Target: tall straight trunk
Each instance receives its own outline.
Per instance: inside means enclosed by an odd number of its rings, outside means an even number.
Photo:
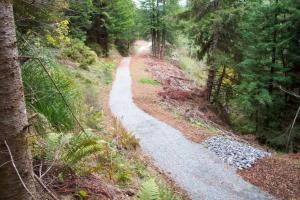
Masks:
[[[274,93],[273,92],[273,84],[274,78],[273,78],[275,70],[274,72],[274,66],[276,63],[276,56],[277,50],[276,46],[277,40],[277,30],[275,29],[273,33],[273,45],[274,45],[272,49],[272,65],[270,69],[270,81],[268,89],[270,94]],[[278,22],[278,19],[277,6],[275,10],[274,17],[274,26],[276,26]],[[278,0],[275,1],[276,6],[278,5]]]
[[[27,125],[27,118],[20,69],[16,45],[16,37],[12,3],[8,0],[0,0],[0,83],[0,165],[2,165],[0,168],[0,199],[7,200],[22,200],[33,199],[21,182],[17,175],[16,170],[17,169],[24,183],[34,196],[36,193],[33,176],[31,155],[27,143],[26,135],[23,128]],[[8,149],[5,143],[5,140],[8,145],[15,162],[12,161]],[[15,163],[16,168],[13,167],[13,163]]]
[[[156,37],[155,41],[156,41],[155,53],[155,57],[159,57],[160,45],[160,21],[159,17],[160,19],[159,6],[159,0],[157,0],[156,3]]]
[[[161,44],[160,54],[160,58],[163,58],[164,56],[166,41],[166,31],[165,20],[163,23],[162,33]],[[165,7],[166,2],[167,1],[163,0],[163,16],[167,15],[166,14]]]
[[[216,69],[214,61],[212,58],[209,58],[208,65],[209,63],[209,70],[207,82],[206,89],[206,100],[209,102],[211,102],[212,91],[213,89],[215,77],[216,71]]]
[[[155,40],[156,36],[156,32],[154,28],[155,22],[155,4],[154,0],[152,0],[151,3],[152,8],[151,21],[151,31],[152,47],[152,53],[155,57],[156,38]]]
[[[223,67],[222,74],[221,74],[217,84],[216,95],[215,95],[217,99],[219,97],[220,89],[221,91],[222,84],[226,71],[226,66],[224,65]]]
[[[216,66],[214,58],[212,57],[211,56],[216,49],[217,49],[217,45],[219,40],[220,35],[218,29],[214,30],[213,41],[211,49],[211,55],[209,55],[208,62],[209,66],[209,70],[207,82],[206,89],[206,98],[208,102],[211,102],[212,91],[214,86],[215,77],[216,73]]]

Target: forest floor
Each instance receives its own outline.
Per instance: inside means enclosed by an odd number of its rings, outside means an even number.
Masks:
[[[203,95],[202,88],[198,88],[193,82],[186,77],[183,71],[165,60],[161,60],[154,58],[148,54],[143,54],[138,56],[134,56],[131,63],[132,89],[134,102],[143,110],[147,113],[175,128],[183,133],[186,138],[195,142],[200,143],[210,137],[221,134],[229,134],[239,141],[249,143],[253,146],[267,150],[272,151],[272,156],[259,161],[251,168],[244,170],[239,170],[238,174],[248,181],[280,199],[291,199],[295,200],[300,199],[300,158],[299,154],[285,154],[277,153],[258,143],[253,136],[238,136],[231,133],[222,116],[218,116],[216,111],[204,100]],[[138,41],[135,45],[142,46],[146,43],[142,41]]]

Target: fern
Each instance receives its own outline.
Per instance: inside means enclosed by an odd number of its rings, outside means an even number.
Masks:
[[[75,136],[72,138],[70,140],[66,155],[65,156],[65,160],[70,164],[74,165],[87,158],[91,156],[92,155],[99,154],[101,153],[103,148],[103,144],[98,142],[100,138],[95,137],[87,136],[78,135],[80,136]]]
[[[144,182],[141,186],[141,188],[138,195],[138,199],[141,200],[160,200],[159,188],[154,179],[149,179],[148,181]]]

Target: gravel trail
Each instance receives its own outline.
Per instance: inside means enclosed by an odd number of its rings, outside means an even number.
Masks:
[[[110,95],[109,104],[113,115],[119,119],[125,128],[139,139],[141,147],[144,153],[152,158],[155,164],[163,170],[182,188],[188,192],[192,199],[197,200],[252,200],[265,200],[273,198],[256,187],[245,181],[236,174],[236,169],[226,164],[220,159],[214,153],[203,147],[203,145],[192,142],[186,139],[181,132],[158,120],[149,115],[137,107],[132,99],[130,69],[129,68],[131,58],[127,57],[122,60],[117,70],[116,77]]]

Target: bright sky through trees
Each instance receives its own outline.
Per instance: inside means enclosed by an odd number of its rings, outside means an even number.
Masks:
[[[182,6],[185,6],[186,5],[186,1],[188,0],[179,0],[179,4]],[[134,0],[134,1],[138,7],[140,4],[141,0]]]

